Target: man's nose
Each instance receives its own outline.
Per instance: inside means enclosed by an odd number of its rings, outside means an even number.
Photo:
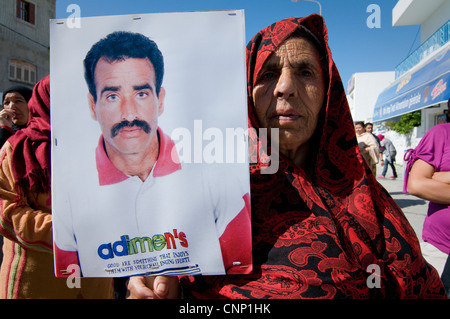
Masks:
[[[287,69],[283,69],[278,80],[277,84],[275,88],[274,95],[279,98],[283,98],[286,99],[290,97],[295,95],[295,81],[294,76],[295,76],[291,70]]]
[[[133,98],[127,97],[123,99],[122,99],[120,107],[121,117],[122,120],[126,120],[130,121],[130,122],[134,120],[138,117],[137,114],[138,107],[137,107],[136,103]]]

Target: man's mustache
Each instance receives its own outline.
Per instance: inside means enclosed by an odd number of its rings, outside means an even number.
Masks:
[[[142,129],[145,133],[149,134],[151,130],[151,128],[149,124],[145,121],[136,119],[131,122],[127,120],[125,120],[113,126],[111,130],[111,137],[113,138],[118,135],[118,134],[122,128],[130,127],[137,127]]]

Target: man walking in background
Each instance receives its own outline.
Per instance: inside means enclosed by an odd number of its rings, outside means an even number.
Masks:
[[[394,179],[398,177],[395,167],[395,159],[397,152],[391,140],[385,137],[381,134],[379,134],[378,137],[380,140],[382,151],[382,155],[383,153],[385,157],[384,161],[381,155],[381,165],[382,167],[383,165],[383,170],[381,175],[378,176],[378,178],[385,178],[387,172],[388,166],[389,165],[392,169],[393,175],[389,177]]]

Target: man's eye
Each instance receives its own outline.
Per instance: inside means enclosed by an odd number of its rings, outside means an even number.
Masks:
[[[140,98],[144,98],[148,96],[149,94],[146,92],[138,92],[137,96]]]
[[[115,94],[110,94],[112,95],[108,95],[106,98],[107,101],[113,102],[118,100],[118,96]]]

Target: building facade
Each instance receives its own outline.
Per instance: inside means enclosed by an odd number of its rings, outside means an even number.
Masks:
[[[0,97],[2,96],[2,92],[14,85],[23,85],[32,88],[36,82],[49,74],[49,19],[55,18],[55,0],[2,0],[0,14]]]
[[[396,146],[400,145],[400,149],[414,148],[429,129],[434,126],[445,121],[445,113],[448,109],[448,102],[450,95],[450,0],[399,0],[393,10],[393,26],[420,25],[421,39],[421,45],[402,61],[395,69],[395,81],[383,90],[378,97],[374,110],[373,119],[376,125],[384,134],[389,136]],[[383,124],[388,121],[398,121],[402,115],[417,111],[421,111],[421,125],[415,128],[409,136],[399,135],[394,132],[384,131]]]
[[[394,71],[390,71],[386,72],[362,72],[353,74],[347,85],[347,97],[351,113],[354,121],[372,122],[373,110],[378,96],[383,90],[385,88],[394,81]]]

